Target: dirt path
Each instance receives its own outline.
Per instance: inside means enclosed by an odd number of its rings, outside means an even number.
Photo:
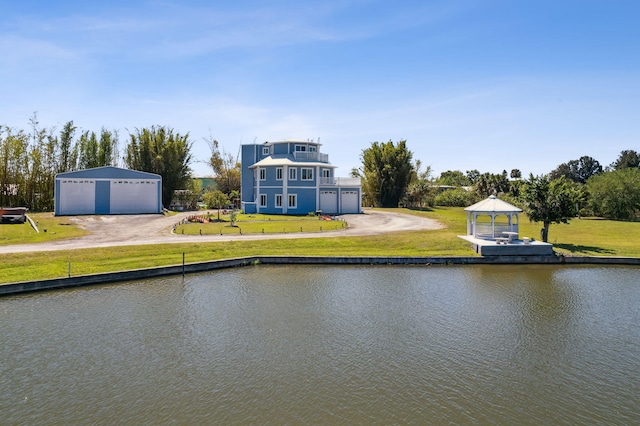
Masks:
[[[171,232],[174,225],[193,213],[183,213],[173,216],[149,215],[99,216],[80,216],[70,217],[70,221],[92,233],[88,235],[73,239],[55,241],[44,243],[0,246],[0,253],[19,253],[41,251],[67,250],[98,247],[108,247],[153,244],[250,240],[317,238],[337,236],[358,236],[375,235],[392,232],[443,228],[442,224],[434,220],[405,214],[367,210],[364,214],[340,216],[349,224],[347,228],[341,230],[318,233],[261,234],[239,235],[179,235]]]

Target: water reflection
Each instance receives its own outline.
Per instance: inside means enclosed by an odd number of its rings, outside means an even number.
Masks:
[[[0,348],[0,412],[7,423],[168,423],[350,423],[557,424],[632,423],[640,422],[640,387],[635,370],[640,361],[638,268],[567,268],[551,266],[431,267],[276,267],[263,265],[214,273],[0,299],[0,319],[4,326]]]

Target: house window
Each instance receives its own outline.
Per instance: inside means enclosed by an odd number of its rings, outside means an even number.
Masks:
[[[280,194],[276,194],[275,197],[275,206],[278,207],[282,207],[282,195]]]
[[[276,168],[276,180],[280,181],[281,180],[283,179],[283,170],[280,166],[280,168]]]
[[[292,208],[296,208],[297,206],[297,195],[295,194],[290,194],[288,197],[288,207]]]
[[[311,168],[302,168],[301,171],[301,179],[304,180],[313,180],[313,169]]]
[[[322,172],[324,178],[329,178],[330,176],[330,169],[323,169]]]
[[[261,168],[260,170],[259,168],[259,179],[262,181],[266,180],[266,169]]]
[[[270,148],[268,147],[263,147],[262,150],[262,154],[265,155],[269,155],[270,153]]]
[[[260,207],[266,207],[267,205],[267,196],[265,194],[261,194],[260,197]]]
[[[298,152],[303,152],[307,150],[307,146],[305,145],[295,145],[295,151]]]
[[[316,152],[317,148],[316,146],[309,146],[309,151],[312,152]]]
[[[297,169],[295,168],[289,168],[289,180],[297,180]]]

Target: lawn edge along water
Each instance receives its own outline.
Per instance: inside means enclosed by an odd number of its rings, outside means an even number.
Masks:
[[[235,267],[258,265],[405,265],[420,265],[424,266],[441,265],[478,265],[482,264],[501,265],[543,264],[550,265],[627,265],[640,266],[640,258],[588,257],[569,257],[553,255],[549,256],[498,256],[476,257],[340,257],[314,256],[258,256],[202,262],[125,271],[95,274],[44,280],[38,280],[5,284],[0,285],[0,297],[24,293],[121,282],[187,274],[211,271]]]

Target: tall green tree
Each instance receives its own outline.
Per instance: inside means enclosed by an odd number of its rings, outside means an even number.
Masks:
[[[385,143],[375,142],[368,148],[362,151],[361,157],[363,164],[362,174],[363,182],[363,189],[367,194],[367,198],[380,207],[397,207],[400,201],[405,194],[414,172],[412,160],[413,153],[407,148],[405,139],[396,144],[391,141]]]
[[[634,150],[623,150],[620,154],[616,161],[610,165],[611,169],[617,170],[625,168],[640,168],[640,153]]]
[[[577,214],[576,205],[581,200],[581,192],[577,185],[571,183],[563,176],[555,180],[551,180],[548,175],[538,176],[531,174],[529,178],[522,186],[520,195],[524,205],[524,211],[532,221],[544,223],[541,232],[541,237],[544,242],[548,241],[549,228],[552,223],[566,223]]]
[[[168,206],[171,201],[174,191],[180,189],[187,189],[190,179],[190,164],[192,160],[191,149],[192,144],[188,140],[189,134],[181,135],[170,128],[162,126],[154,126],[150,128],[136,129],[135,133],[130,133],[130,139],[125,151],[124,161],[128,168],[158,174],[162,177],[163,186],[162,195],[163,206]]]
[[[100,135],[100,138],[98,142],[97,159],[99,166],[117,166],[118,150],[118,131],[110,131],[102,127]]]
[[[211,150],[211,155],[209,160],[209,164],[214,173],[214,179],[217,189],[230,196],[235,191],[241,191],[241,163],[232,154],[228,153],[222,148],[217,140],[207,141]]]
[[[435,189],[433,185],[432,171],[431,166],[427,166],[423,172],[421,169],[422,164],[420,160],[415,160],[414,171],[412,178],[405,195],[405,200],[407,205],[413,207],[425,207],[433,204],[433,200],[435,193]]]
[[[465,186],[470,186],[472,182],[470,178],[461,171],[457,170],[452,171],[448,170],[449,171],[442,172],[440,176],[437,181],[439,185],[458,186],[456,187]]]
[[[216,190],[206,192],[203,197],[203,201],[206,203],[208,208],[216,208],[218,211],[218,221],[220,221],[220,209],[230,204],[230,199],[226,194],[221,191],[216,189]]]
[[[470,170],[466,171],[466,175],[472,185],[474,185],[479,177],[480,176],[480,172],[476,169],[472,169],[474,170]]]
[[[78,152],[74,144],[74,138],[77,128],[72,121],[68,121],[63,127],[59,135],[59,157],[57,173],[61,173],[76,170]]]
[[[591,177],[586,184],[589,195],[589,207],[594,214],[612,219],[623,220],[632,220],[640,217],[640,168],[626,167],[620,169],[607,172]]]
[[[51,137],[51,132],[45,128],[40,126],[36,112],[28,119],[32,130],[30,136],[31,142],[28,148],[28,160],[26,168],[26,179],[24,187],[20,189],[23,194],[25,205],[31,209],[37,211],[47,210],[51,204],[53,189],[53,171],[51,166],[55,149],[55,139]]]
[[[78,165],[79,169],[86,169],[99,167],[101,166],[98,155],[99,147],[97,136],[95,132],[88,131],[84,131],[79,138],[79,154]]]
[[[572,160],[567,163],[564,163],[560,165],[550,173],[550,179],[556,179],[563,176],[572,181],[584,184],[592,176],[603,172],[603,168],[597,160],[589,156],[583,156],[576,160]]]
[[[15,132],[9,127],[0,126],[0,206],[28,206],[25,199],[26,191],[25,193],[26,182],[28,177],[27,173],[29,165],[29,138],[23,131]]]
[[[495,195],[508,192],[510,188],[510,184],[505,170],[503,173],[501,174],[483,173],[478,176],[474,184],[476,192],[482,197],[487,197],[491,195]]]

